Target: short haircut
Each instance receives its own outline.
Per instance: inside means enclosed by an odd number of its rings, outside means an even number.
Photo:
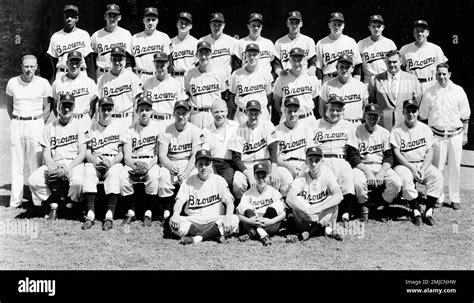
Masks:
[[[387,52],[385,57],[387,58],[391,57],[395,55],[398,55],[400,58],[401,56],[398,50],[394,49],[396,50],[391,50]]]
[[[441,63],[437,65],[436,68],[437,69],[441,68],[445,68],[448,69],[449,72],[449,67],[448,63]]]
[[[29,54],[26,55],[25,54],[22,58],[22,65],[23,63],[26,59],[34,59],[36,62],[37,60],[36,56]]]

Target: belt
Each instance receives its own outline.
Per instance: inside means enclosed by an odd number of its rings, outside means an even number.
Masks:
[[[338,75],[338,73],[336,72],[333,73],[325,74],[325,76],[333,77],[337,77]]]
[[[126,112],[128,113],[115,113],[110,116],[114,117],[127,117],[133,113],[129,112]]]
[[[117,154],[112,154],[105,153],[98,155],[100,156],[104,156],[115,157],[116,155]]]
[[[356,123],[361,121],[360,117],[359,119],[344,119],[352,123]]]
[[[441,137],[448,138],[455,136],[461,133],[463,128],[461,127],[459,127],[453,130],[440,130],[434,127],[431,127],[434,134]]]
[[[99,68],[99,71],[105,73],[109,71],[108,69],[103,68]]]
[[[152,158],[155,156],[151,156],[144,155],[140,156],[132,156],[133,159],[137,159],[148,158]]]
[[[149,72],[140,70],[136,70],[137,73],[140,74],[154,75],[154,73],[153,72]]]
[[[169,114],[162,114],[164,115],[157,114],[159,115],[155,114],[153,114],[152,113],[151,118],[159,120],[168,120],[173,118],[173,115]]]
[[[184,76],[185,72],[186,71],[173,71],[172,74],[174,76]]]
[[[421,83],[428,82],[433,80],[433,77],[429,77],[431,78],[418,78],[419,82]]]
[[[301,119],[314,115],[313,114],[313,112],[307,112],[309,113],[302,114],[298,116],[300,120]]]
[[[335,154],[324,154],[324,158],[335,158],[344,159],[345,157],[345,155]]]
[[[192,108],[191,106],[191,110],[203,112],[210,112],[213,110],[209,107],[199,108],[193,106]]]
[[[285,160],[286,161],[305,161],[305,159],[295,157],[291,157]]]
[[[24,117],[13,115],[12,114],[13,119],[20,120],[35,120],[42,119],[43,117],[42,113],[41,115],[35,116]]]
[[[412,161],[408,161],[408,162],[413,163],[421,163],[425,160],[416,160]]]
[[[84,113],[82,114],[73,114],[72,116],[75,118],[82,119],[83,118],[85,114]]]
[[[58,68],[58,71],[63,72],[67,72],[67,68]],[[81,67],[80,69],[81,71],[85,71],[85,68]]]

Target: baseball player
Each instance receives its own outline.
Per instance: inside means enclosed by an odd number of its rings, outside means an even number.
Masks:
[[[43,155],[44,165],[40,167],[32,173],[28,180],[30,190],[32,194],[33,202],[36,206],[41,206],[42,202],[48,200],[51,209],[49,215],[48,220],[55,220],[57,217],[57,213],[59,202],[63,208],[62,202],[66,202],[66,213],[72,213],[73,204],[69,200],[63,201],[62,193],[64,181],[69,183],[68,196],[72,202],[79,202],[83,182],[84,172],[84,162],[86,151],[86,145],[90,138],[90,134],[89,130],[83,130],[78,120],[73,118],[72,114],[75,100],[73,95],[67,94],[61,96],[59,106],[59,117],[53,122],[46,125],[44,129],[43,135],[39,142],[43,149]],[[56,175],[56,181],[51,180],[48,175]]]
[[[111,69],[111,64],[110,55],[113,47],[120,46],[126,50],[127,56],[131,56],[131,43],[132,35],[129,31],[119,26],[118,24],[122,17],[120,11],[120,7],[116,4],[107,4],[104,16],[106,23],[105,27],[95,32],[91,37],[91,44],[94,52],[96,68],[96,79],[99,79],[101,75]],[[126,66],[130,66],[130,62],[129,64]]]
[[[77,6],[69,4],[64,6],[64,28],[54,33],[50,39],[50,41],[47,53],[50,57],[53,71],[53,75],[50,81],[51,83],[56,79],[60,78],[67,70],[66,62],[67,60],[66,54],[75,50],[80,51],[85,59],[82,63],[81,70],[87,70],[87,74],[90,78],[95,79],[93,68],[93,60],[91,54],[93,51],[91,47],[91,39],[87,31],[77,28],[76,25],[79,19],[79,10]]]
[[[140,96],[137,101],[137,111],[139,118],[126,132],[123,138],[119,139],[123,141],[123,153],[125,165],[120,174],[120,194],[128,199],[128,211],[121,225],[127,225],[136,219],[135,210],[134,184],[140,182],[144,183],[145,193],[143,204],[145,210],[143,222],[143,225],[149,227],[152,225],[152,210],[154,202],[157,201],[157,197],[160,174],[160,167],[157,163],[158,157],[158,126],[157,122],[151,119],[153,101],[145,96]],[[138,180],[132,177],[132,171],[142,168],[145,168],[142,174],[142,178]]]
[[[300,32],[303,25],[302,16],[299,11],[293,11],[288,14],[286,25],[288,28],[288,34],[278,39],[275,43],[275,56],[277,59],[274,65],[274,71],[276,76],[280,76],[283,71],[291,68],[290,58],[292,49],[297,48],[302,49],[303,57],[301,63],[302,69],[314,77],[316,69],[316,64],[315,41],[310,37],[305,35]]]
[[[190,111],[189,121],[201,129],[211,127],[213,123],[213,119],[211,111],[212,102],[217,99],[224,99],[224,93],[227,89],[226,81],[227,77],[222,71],[223,70],[210,65],[212,47],[207,41],[200,41],[197,46],[198,66],[189,70],[185,75],[184,84],[185,92],[189,95]]]
[[[286,201],[292,210],[294,215],[294,220],[298,232],[298,236],[292,235],[288,235],[287,242],[306,241],[311,237],[323,235],[341,241],[345,238],[330,226],[334,227],[338,212],[338,206],[343,198],[340,187],[333,173],[322,165],[323,161],[323,152],[320,148],[312,146],[306,150],[306,163],[309,170],[302,176],[296,178],[290,187]]]
[[[126,54],[126,50],[118,46],[113,48],[111,52],[112,69],[101,76],[98,82],[99,97],[112,97],[114,100],[114,112],[111,117],[118,119],[126,127],[131,126],[134,119],[133,115],[135,107],[135,101],[137,96],[142,93],[142,83],[138,77],[132,72],[125,68]]]
[[[271,245],[272,241],[270,237],[277,233],[283,220],[286,218],[286,207],[282,196],[278,190],[268,185],[268,166],[264,163],[258,163],[253,167],[255,179],[258,185],[251,188],[243,194],[241,201],[236,210],[240,223],[241,229],[244,233],[239,236],[239,241],[244,242],[250,239],[259,239],[264,246]]]
[[[446,63],[448,60],[441,48],[437,45],[427,41],[427,39],[430,33],[428,23],[424,20],[418,20],[414,22],[413,34],[415,39],[414,42],[404,45],[400,50],[402,61],[401,63],[402,69],[416,76],[421,84],[423,92],[434,83],[431,82],[435,79],[436,70],[436,66],[441,63]]]
[[[196,52],[198,40],[189,33],[193,26],[191,13],[186,12],[180,12],[178,18],[176,25],[179,34],[171,39],[173,52],[173,67],[172,76],[178,80],[184,85],[184,77],[185,73],[196,66],[197,61]]]
[[[329,35],[319,40],[316,45],[317,71],[317,75],[323,84],[333,78],[338,76],[336,66],[338,60],[341,55],[350,55],[353,59],[354,70],[353,73],[354,78],[360,80],[362,59],[361,58],[359,49],[355,40],[347,35],[343,34],[343,30],[345,27],[345,20],[343,14],[339,12],[333,12],[330,16],[328,24],[330,31]]]
[[[352,132],[354,132],[355,126],[351,123],[343,118],[345,111],[345,103],[340,96],[335,95],[331,97],[326,104],[326,113],[324,118],[317,120],[314,141],[316,146],[320,147],[324,155],[324,165],[332,170],[340,186],[344,198],[339,207],[339,211],[343,225],[346,227],[350,219],[350,213],[355,192],[354,188],[353,171],[350,165],[346,160],[347,141]]]
[[[172,52],[173,52],[171,40],[167,34],[158,30],[157,27],[159,21],[158,14],[158,9],[154,7],[149,7],[144,9],[144,16],[143,21],[145,30],[132,36],[132,54],[134,57],[135,65],[134,69],[141,79],[142,83],[146,81],[146,79],[153,77],[155,68],[153,62],[153,56],[157,51],[164,52],[169,56],[170,66],[172,66]]]
[[[249,35],[239,40],[237,45],[237,49],[235,53],[236,57],[244,64],[239,64],[242,65],[247,63],[245,52],[246,48],[248,44],[253,43],[259,46],[260,52],[258,58],[259,66],[262,70],[271,74],[272,70],[272,65],[275,59],[275,46],[272,41],[268,39],[261,36],[263,25],[263,16],[258,13],[251,13],[248,20],[247,27],[249,31]]]
[[[31,55],[24,55],[22,59],[21,67],[22,71],[22,75],[11,78],[8,82],[6,88],[6,96],[7,112],[11,120],[10,132],[11,170],[11,191],[9,208],[14,209],[20,207],[23,200],[23,190],[25,182],[24,167],[27,166],[27,176],[41,166],[41,147],[38,142],[42,135],[45,121],[47,121],[49,114],[49,103],[48,98],[51,97],[51,86],[47,80],[35,75],[38,65],[36,56]]]
[[[190,107],[188,102],[180,100],[175,103],[174,108],[174,112],[175,122],[167,126],[165,130],[159,133],[159,159],[160,163],[163,167],[161,171],[158,194],[164,207],[163,216],[166,220],[170,215],[171,206],[174,199],[173,197],[176,185],[181,184],[193,172],[195,161],[194,157],[197,151],[201,148],[204,141],[204,137],[201,130],[193,124],[188,122]]]
[[[370,36],[358,41],[358,45],[362,61],[362,81],[367,84],[369,83],[372,77],[387,70],[387,67],[384,61],[386,53],[391,50],[397,50],[396,44],[391,39],[384,37],[382,33],[385,28],[384,21],[381,15],[372,15],[369,19],[368,28],[370,32]]]
[[[388,206],[398,195],[400,191],[402,181],[392,168],[393,164],[393,157],[392,150],[389,140],[390,132],[378,124],[380,118],[381,112],[378,104],[368,104],[365,108],[364,113],[365,123],[356,127],[355,132],[350,135],[347,144],[347,159],[353,168],[355,192],[358,203],[362,205],[362,209],[360,220],[362,222],[368,221],[369,215],[369,209],[366,203],[368,199],[368,194],[369,188],[374,189],[383,188],[382,197],[377,209],[378,212],[377,217],[383,222],[388,222]]]
[[[432,130],[434,135],[433,150],[433,163],[442,173],[448,189],[448,195],[445,196],[444,189],[438,203],[440,204],[444,202],[448,205],[451,204],[452,208],[456,210],[460,209],[460,169],[463,145],[467,144],[469,119],[471,112],[466,94],[463,88],[457,85],[450,80],[451,74],[448,63],[442,63],[437,66],[436,82],[429,88],[424,93],[420,109],[420,115],[421,121],[427,121]]]
[[[52,86],[53,97],[57,105],[61,95],[68,93],[75,96],[75,103],[73,115],[74,118],[80,121],[84,129],[90,128],[91,124],[91,117],[94,115],[96,103],[98,99],[98,91],[96,83],[91,78],[80,72],[80,67],[83,60],[82,55],[79,51],[72,51],[67,56],[67,73],[54,81]]]
[[[270,105],[272,97],[271,93],[272,93],[271,83],[273,79],[272,75],[268,72],[261,68],[258,57],[260,56],[260,50],[258,45],[254,43],[251,43],[246,45],[245,52],[246,63],[245,66],[233,72],[231,77],[229,93],[230,92],[229,104],[230,102],[232,108],[236,108],[235,115],[232,115],[234,120],[241,124],[246,121],[245,109],[248,101],[253,100],[259,101],[262,107],[262,112],[261,119],[264,120],[270,121]]]
[[[353,69],[353,61],[352,57],[345,54],[339,57],[338,62],[336,66],[338,75],[337,78],[331,79],[322,85],[319,101],[319,113],[323,118],[326,110],[325,105],[330,97],[335,95],[340,96],[342,100],[346,103],[344,118],[345,119],[356,125],[360,124],[363,117],[363,111],[364,107],[368,102],[368,90],[366,85],[352,76]]]
[[[402,180],[402,197],[408,201],[413,211],[414,224],[418,226],[422,225],[422,218],[418,198],[418,191],[415,186],[415,182],[421,183],[426,185],[426,209],[424,215],[425,223],[430,226],[434,225],[433,212],[435,204],[441,195],[443,188],[443,176],[439,170],[432,164],[433,154],[433,134],[431,129],[425,124],[417,121],[419,112],[417,102],[410,99],[403,102],[403,113],[405,117],[404,121],[397,124],[392,130],[390,136],[390,142],[393,147],[395,158],[399,163],[394,169]]]
[[[283,103],[282,101],[292,97],[296,97],[299,99],[300,105],[299,119],[309,127],[313,127],[315,123],[316,119],[313,112],[320,89],[319,83],[315,75],[311,76],[304,72],[303,59],[304,61],[304,50],[298,47],[291,49],[289,61],[291,65],[290,70],[278,77],[274,84],[273,91],[273,105],[280,117],[276,117],[271,121],[283,122],[286,115],[282,115],[283,109]]]
[[[234,213],[234,199],[224,179],[217,175],[212,173],[212,158],[208,150],[200,149],[195,155],[195,165],[197,169],[197,174],[193,174],[183,182],[176,196],[176,203],[174,204],[173,215],[170,219],[170,226],[175,234],[181,237],[180,243],[184,245],[196,244],[202,241],[215,239],[220,243],[225,243],[225,236],[230,236],[238,231],[239,219]],[[180,215],[183,210],[185,215]]]

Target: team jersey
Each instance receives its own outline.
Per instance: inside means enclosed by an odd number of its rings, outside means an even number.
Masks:
[[[272,69],[270,62],[274,60],[275,54],[275,46],[272,41],[266,38],[260,36],[255,41],[248,36],[243,38],[238,41],[237,48],[235,54],[242,62],[242,67],[247,63],[245,55],[245,49],[248,44],[253,43],[257,44],[260,50],[259,59],[259,67],[266,72],[271,73]]]
[[[448,60],[439,46],[430,42],[425,42],[425,44],[419,48],[413,41],[412,43],[405,45],[400,49],[401,61],[401,65],[406,67],[406,71],[411,73],[415,75],[419,79],[425,79],[430,78],[434,79],[436,72],[436,66],[441,63],[447,62]]]
[[[174,110],[174,105],[176,101],[183,100],[187,99],[182,83],[175,79],[169,75],[166,75],[163,81],[158,80],[155,76],[148,79],[144,82],[143,86],[146,96],[150,98],[153,102],[153,109],[156,114],[162,115],[167,114],[172,115]]]
[[[372,76],[383,72],[387,70],[387,68],[384,60],[387,52],[391,50],[397,50],[396,44],[392,40],[382,36],[375,42],[370,36],[366,38],[361,40],[357,43],[360,53],[362,60],[362,69],[364,74],[366,78],[370,78]]]
[[[315,179],[310,176],[309,172],[305,172],[303,176],[297,177],[292,183],[290,187],[290,191],[296,191],[298,196],[302,198],[311,205],[324,202],[339,186],[335,177],[331,170],[321,165],[320,175]]]
[[[218,175],[211,173],[206,181],[202,181],[197,174],[192,175],[185,180],[181,185],[178,191],[176,198],[185,202],[184,212],[188,216],[194,216],[199,217],[206,221],[210,220],[222,215],[225,215],[225,205],[223,201],[227,199],[228,200],[235,201],[229,190],[226,180]]]
[[[98,80],[98,89],[100,97],[112,97],[114,101],[114,112],[121,113],[133,112],[134,100],[137,95],[142,92],[142,84],[140,78],[132,72],[124,68],[118,76],[116,76],[109,71],[103,74]]]
[[[103,126],[99,123],[97,121],[92,124],[90,132],[91,132],[91,138],[88,144],[88,148],[90,149],[93,156],[108,155],[105,157],[113,157],[109,155],[117,155],[119,151],[119,146],[123,143],[120,137],[124,135],[124,129],[120,122],[121,121],[113,120],[107,126]]]
[[[132,54],[131,47],[132,37],[131,32],[121,27],[117,26],[113,32],[108,32],[103,28],[97,31],[92,35],[91,40],[92,49],[97,55],[96,63],[98,68],[110,69],[111,65],[110,56],[112,48],[119,46],[123,48],[130,54]]]
[[[46,125],[43,132],[43,136],[39,140],[39,144],[44,147],[49,147],[51,150],[51,156],[54,161],[65,160],[65,159],[72,160],[76,158],[79,152],[79,145],[86,143],[90,140],[90,130],[84,130],[78,120],[72,117],[66,125],[62,125],[59,121],[59,117],[53,122]]]
[[[169,55],[173,52],[170,38],[167,34],[157,30],[155,30],[151,35],[147,35],[144,31],[136,34],[132,36],[132,55],[134,56],[136,65],[135,67],[136,69],[148,72],[155,72],[155,67],[153,61],[153,55],[159,51],[164,52]]]
[[[255,186],[246,191],[243,195],[239,204],[236,209],[239,214],[243,215],[246,210],[253,210],[255,214],[259,216],[263,216],[268,208],[271,207],[275,209],[278,215],[282,214],[285,210],[285,205],[281,193],[276,189],[271,186],[266,186],[262,193],[259,192],[257,187]]]
[[[91,39],[87,31],[77,28],[75,28],[72,32],[66,33],[63,29],[54,33],[51,38],[47,53],[52,57],[59,59],[55,67],[58,68],[66,69],[67,54],[71,51],[77,50],[81,52],[84,59],[87,55],[93,52],[91,45]],[[82,63],[81,68],[85,69],[86,65],[85,60],[83,60]]]
[[[194,125],[188,122],[180,133],[176,128],[175,123],[168,125],[163,132],[160,132],[159,136],[159,140],[160,144],[168,145],[168,152],[167,156],[171,161],[182,160],[187,160],[191,158],[192,147],[202,145],[204,142],[204,136],[201,130]]]
[[[283,113],[284,100],[291,97],[297,97],[300,103],[300,111],[307,113],[312,111],[315,105],[313,99],[318,96],[320,89],[319,82],[316,76],[309,76],[307,73],[303,72],[296,78],[290,71],[284,76],[279,76],[276,80],[274,84],[273,91],[274,96],[282,97],[282,102],[281,109]]]
[[[275,55],[281,62],[283,69],[290,69],[291,65],[289,61],[291,49],[297,47],[301,48],[304,52],[305,56],[302,63],[303,68],[307,68],[307,61],[316,55],[315,50],[315,42],[312,38],[300,33],[293,39],[286,35],[278,39],[275,44]]]
[[[329,74],[337,72],[336,66],[338,59],[341,55],[346,54],[351,56],[353,60],[353,65],[355,66],[362,63],[362,61],[358,47],[356,41],[352,38],[346,35],[342,34],[337,40],[333,40],[328,36],[318,41],[316,45],[317,68],[320,68],[323,72],[323,74]]]
[[[266,108],[268,104],[268,100],[267,95],[272,92],[271,85],[273,79],[272,75],[259,67],[254,72],[250,73],[246,70],[245,66],[233,72],[230,81],[229,91],[236,96],[234,99],[237,106],[245,110],[248,101],[258,100],[262,108]]]
[[[359,151],[360,157],[362,162],[368,164],[382,164],[384,157],[383,153],[391,148],[389,141],[390,136],[390,132],[386,129],[379,125],[376,125],[372,133],[368,132],[364,124],[357,126],[355,132],[351,133],[347,142],[348,145],[353,147]]]
[[[32,81],[28,83],[23,81],[19,75],[10,79],[7,84],[6,89],[6,94],[13,97],[13,115],[24,117],[37,116],[43,114],[43,99],[52,96],[52,90],[51,86],[47,80],[38,76],[33,76]]]
[[[320,96],[320,100],[326,102],[334,95],[341,97],[345,104],[344,119],[350,120],[361,119],[363,116],[364,107],[368,104],[368,92],[367,85],[352,77],[348,82],[344,83],[340,82],[338,78],[333,78],[322,85]]]
[[[232,69],[231,63],[231,59],[232,55],[236,54],[236,49],[238,42],[236,39],[226,34],[222,34],[216,41],[211,36],[211,34],[205,36],[200,38],[199,41],[205,41],[209,43],[212,47],[211,58],[213,68],[223,71],[225,75],[230,76]]]
[[[276,126],[277,135],[280,142],[280,155],[285,161],[290,160],[306,160],[306,149],[309,147],[314,145],[313,138],[314,134],[313,134],[311,129],[304,124],[299,122],[291,129],[286,126],[284,122],[282,122]]]
[[[413,128],[409,129],[406,125],[404,121],[396,124],[390,134],[390,142],[395,148],[399,148],[402,155],[410,162],[423,162],[427,150],[431,148],[433,143],[433,133],[429,126],[421,122],[416,122],[416,124]]]
[[[268,148],[268,145],[278,140],[276,130],[274,126],[270,121],[260,120],[255,127],[248,127],[247,123],[241,124],[237,129],[236,135],[231,140],[229,144],[229,150],[241,153],[241,158],[242,162],[253,162],[261,160],[269,160],[270,156]]]
[[[159,126],[157,122],[151,119],[146,126],[141,125],[138,121],[134,123],[128,128],[125,131],[123,138],[120,138],[124,144],[131,144],[132,152],[132,158],[143,156],[147,156],[152,157],[156,155],[156,146],[158,143]]]
[[[226,78],[221,69],[213,67],[211,70],[203,73],[196,67],[187,72],[185,75],[184,84],[185,91],[190,95],[190,104],[195,107],[200,108],[210,108],[215,99],[221,99],[221,93],[227,89]]]
[[[180,72],[185,71],[185,72],[193,68],[197,62],[196,52],[198,41],[194,36],[188,35],[185,39],[181,41],[177,36],[171,39],[173,52],[173,61],[174,71]]]
[[[206,144],[204,148],[209,150],[213,158],[232,160],[232,155],[229,149],[229,143],[231,139],[235,137],[237,129],[239,126],[238,122],[233,120],[227,120],[225,125],[218,129],[216,128],[214,122],[209,129],[202,129],[205,137]]]
[[[324,155],[329,154],[344,155],[345,157],[346,151],[346,144],[349,137],[351,133],[355,129],[352,123],[344,119],[340,120],[336,123],[332,124],[328,122],[323,118],[317,120],[316,123],[315,135],[313,139],[316,146],[320,147]]]
[[[85,114],[89,112],[90,108],[90,101],[94,99],[99,95],[96,83],[84,73],[79,73],[75,79],[72,79],[65,74],[58,79],[54,81],[52,85],[53,97],[55,100],[59,100],[61,95],[68,93],[75,96],[75,105],[74,109],[73,114]]]

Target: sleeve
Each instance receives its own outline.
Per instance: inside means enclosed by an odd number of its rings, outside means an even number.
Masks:
[[[438,52],[437,64],[444,63],[448,61],[448,59],[445,55],[441,48],[442,47],[437,46],[437,51],[438,49],[437,54]]]
[[[132,55],[132,36],[129,30],[125,31],[127,32],[127,37],[126,48],[126,52],[131,55]]]
[[[471,112],[468,99],[466,94],[463,88],[459,87],[459,96],[460,98],[459,103],[459,107],[461,115],[461,119],[464,120],[466,120],[470,118]]]
[[[228,149],[232,151],[234,151],[238,153],[242,153],[243,149],[243,138],[238,134],[238,130],[235,135],[229,142]]]
[[[433,133],[431,129],[425,124],[423,124],[423,127],[425,127],[426,136],[426,142],[427,140],[426,147],[429,148],[427,149],[432,148],[434,139],[433,137]]]
[[[190,193],[189,189],[190,185],[188,184],[192,182],[192,178],[190,177],[188,178],[187,178],[185,182],[183,182],[179,189],[177,194],[176,196],[176,200],[181,200],[185,202],[185,204],[188,202]]]
[[[315,49],[316,55],[316,67],[322,70],[323,68],[323,63],[324,65],[322,54],[323,50],[322,49],[322,44],[319,40],[316,45],[316,51]]]
[[[97,38],[98,32],[94,32],[92,36],[91,37],[91,46],[92,50],[96,53],[98,53],[97,46]]]
[[[352,37],[351,39],[352,49],[354,54],[353,57],[353,66],[355,66],[362,63],[362,59],[360,53],[359,48],[356,42]]]
[[[236,71],[234,71],[231,75],[230,79],[229,88],[229,92],[235,95],[236,95],[237,78]]]
[[[42,96],[40,97],[44,98],[48,97],[52,97],[52,87],[46,79],[42,78],[41,78],[43,85],[43,89]]]
[[[196,127],[195,129],[194,127],[192,142],[193,147],[196,146],[202,146],[206,141],[204,132]]]
[[[397,148],[400,148],[399,135],[396,128],[393,128],[390,134],[390,141],[391,145],[392,145]]]
[[[265,74],[265,91],[267,95],[272,93],[272,86],[271,84],[273,80],[271,73],[267,72]]]
[[[267,121],[266,122],[266,134],[267,144],[269,145],[274,142],[278,141],[278,136],[276,130],[274,126],[271,122]]]
[[[329,82],[327,82],[322,85],[321,90],[319,96],[320,96],[320,100],[322,100],[324,102],[328,102],[326,101],[330,98],[328,98],[328,87],[327,83]]]
[[[401,64],[402,66],[406,66],[406,53],[407,49],[406,45],[404,46],[400,49],[401,60]]]
[[[13,78],[9,80],[6,87],[6,94],[12,97],[13,97],[12,82],[14,78]]]
[[[354,131],[349,132],[348,139],[346,144],[354,148],[358,149],[359,144],[359,140],[357,138],[357,134],[356,136],[357,131],[357,127]]]
[[[58,92],[57,85],[58,87],[58,82],[59,81],[55,80],[52,85],[52,98],[56,99],[57,101],[59,98]]]
[[[98,88],[96,83],[93,80],[89,81],[90,85],[89,84],[90,90],[90,96],[91,96],[90,100],[94,99],[95,97],[99,97]]]
[[[421,102],[419,110],[419,116],[421,120],[427,120],[429,117],[430,110],[431,104],[431,100],[430,96],[432,95],[432,89],[427,89],[423,95],[422,94]]]
[[[221,92],[225,92],[229,87],[229,78],[225,73],[221,71],[218,75],[218,79],[220,83]]]
[[[51,138],[50,129],[52,128],[48,127],[45,127],[43,131],[42,137],[40,138],[39,139],[38,143],[43,147],[50,147]],[[53,123],[55,122],[51,122]],[[50,124],[52,125],[54,124]]]
[[[309,59],[316,55],[316,48],[314,40],[312,38],[308,37],[308,47],[309,51],[307,57]]]
[[[310,76],[311,82],[311,84],[314,89],[312,91],[312,97],[314,98],[318,96],[320,92],[319,83],[318,78],[315,76]]]
[[[84,30],[83,33],[83,38],[85,43],[85,47],[84,48],[81,52],[82,52],[84,58],[89,55],[89,54],[93,52],[93,50],[91,46],[91,38],[88,33],[88,32]]]
[[[275,44],[275,57],[280,60],[281,60],[281,43],[278,39]]]
[[[393,155],[393,151],[392,149],[388,149],[383,152],[383,163],[389,163],[392,167],[394,162]]]
[[[241,200],[239,204],[236,209],[237,213],[241,215],[245,214],[244,213],[247,209],[251,209],[252,207],[250,203],[250,197],[247,193],[249,192],[247,191],[242,195]]]
[[[190,72],[192,70],[189,70],[189,71],[185,73],[184,80],[184,88],[185,92],[188,92],[189,94],[189,86],[191,77]]]
[[[134,74],[135,73],[130,72],[133,78],[132,79],[132,87],[133,97],[135,97],[142,92],[142,83],[139,77]]]
[[[244,41],[240,40],[238,40],[236,44],[235,56],[239,59],[243,61],[243,53]]]
[[[274,84],[273,91],[272,90],[274,96],[282,97],[282,79],[281,77],[278,77],[275,82]]]
[[[187,99],[187,95],[186,95],[183,83],[179,81],[177,81],[177,95],[176,97],[178,101],[182,100],[186,100]]]
[[[346,158],[349,163],[353,169],[355,167],[362,162],[361,159],[360,154],[357,148],[352,146],[353,145],[347,145],[346,152]]]
[[[56,50],[56,46],[54,41],[55,37],[55,35],[54,33],[52,37],[51,37],[47,53],[48,54],[52,57],[54,58],[58,58],[58,55]]]
[[[216,185],[221,196],[223,200],[228,199],[232,204],[235,200],[229,189],[228,185],[224,178],[218,175],[215,176],[218,177],[218,182],[216,182]]]
[[[131,136],[132,130],[131,128],[127,128],[129,129],[124,129],[121,135],[120,134],[120,139],[123,144],[130,144],[132,140],[132,134]]]
[[[304,175],[303,177],[297,177],[291,184],[288,192],[287,199],[287,201],[289,196],[290,198],[290,192],[295,194],[296,196],[300,196],[300,195],[304,188],[305,179]],[[289,201],[290,203],[295,201]]]
[[[79,145],[84,144],[90,141],[91,139],[91,132],[89,128],[85,129],[81,128],[78,122],[78,142]]]

